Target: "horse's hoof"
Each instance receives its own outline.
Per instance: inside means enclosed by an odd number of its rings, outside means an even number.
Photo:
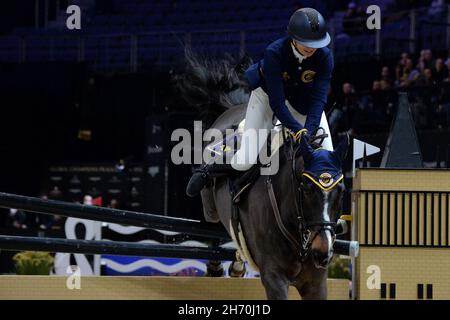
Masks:
[[[222,265],[220,261],[209,261],[207,264],[207,271],[205,275],[207,277],[221,277],[224,275],[224,271]]]
[[[228,272],[230,277],[242,277],[245,275],[246,271],[245,264],[242,262],[232,262],[229,267],[229,268]]]

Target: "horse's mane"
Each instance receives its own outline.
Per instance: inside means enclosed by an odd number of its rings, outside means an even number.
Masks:
[[[198,110],[202,119],[210,123],[226,110],[236,105],[247,103],[249,95],[248,85],[243,73],[252,63],[252,59],[246,55],[236,64],[231,56],[221,59],[216,59],[205,57],[201,57],[186,49],[185,56],[186,61],[184,70],[180,73],[174,76],[174,82],[175,86],[182,97],[188,104]]]

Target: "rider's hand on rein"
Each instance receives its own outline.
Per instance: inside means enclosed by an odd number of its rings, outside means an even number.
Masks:
[[[295,133],[293,131],[289,131],[295,143],[299,143],[302,136],[304,135],[308,138],[309,137],[308,130],[305,128],[302,129]]]
[[[295,144],[296,144],[300,143],[301,137],[304,136],[313,149],[317,149],[320,148],[325,138],[329,136],[328,135],[322,128],[319,128],[314,132],[316,133],[321,129],[324,133],[319,135],[315,134],[311,135],[309,134],[308,129],[304,128],[295,133],[294,134],[291,130],[290,132]]]

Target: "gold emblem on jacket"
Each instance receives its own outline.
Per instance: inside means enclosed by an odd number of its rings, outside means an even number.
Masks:
[[[309,70],[305,70],[301,75],[301,81],[304,81],[302,82],[307,83],[312,82],[316,73],[315,71]]]

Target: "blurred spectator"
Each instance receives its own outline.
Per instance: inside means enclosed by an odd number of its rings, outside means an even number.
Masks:
[[[432,126],[432,121],[434,114],[434,110],[437,108],[438,90],[436,87],[436,82],[433,77],[433,73],[431,69],[428,68],[423,71],[417,84],[421,86],[415,94],[422,102],[424,106],[423,110],[423,114],[425,126]]]
[[[408,58],[409,60],[409,54],[405,52],[403,53],[402,53],[399,61],[397,65],[395,70],[395,74],[396,84],[400,83],[400,78],[401,78],[403,74],[403,69],[404,71]]]
[[[337,105],[333,110],[330,115],[330,129],[332,134],[337,134],[345,131],[349,131],[352,133],[358,125],[356,120],[360,115],[360,103],[358,98],[355,94],[355,91],[353,85],[349,83],[344,83],[342,87],[342,92],[337,98]]]
[[[441,85],[439,94],[437,111],[435,116],[437,120],[438,127],[442,128],[442,125],[446,127],[450,126],[450,59],[447,59],[446,63],[447,71],[447,75],[444,81]]]
[[[449,114],[448,116],[449,105],[447,105],[439,104],[436,111],[434,119],[436,120],[436,126],[441,129],[448,126],[448,122]]]
[[[428,14],[431,15],[439,15],[444,13],[446,9],[445,6],[445,0],[433,0],[430,5],[430,7],[428,10]]]
[[[428,68],[423,71],[416,83],[417,85],[424,86],[431,86],[436,84],[435,80],[434,75],[431,69]]]
[[[55,186],[48,194],[48,199],[51,200],[62,201],[63,199],[63,195],[61,191],[58,186]],[[64,226],[65,219],[61,216],[57,215],[53,215],[52,218],[53,220],[51,226],[52,229],[62,229]]]
[[[111,199],[108,205],[108,208],[117,209],[119,209],[119,203],[117,199]]]
[[[393,113],[394,99],[390,91],[389,92],[390,86],[386,80],[375,80],[373,83],[372,91],[369,97],[369,101],[368,106],[365,111],[365,116],[366,128],[372,127],[374,131],[375,130],[379,130],[382,128],[387,128],[389,125],[392,118]]]
[[[444,79],[444,81],[449,82],[450,80],[450,58],[448,58],[445,63],[445,64],[447,68],[447,75]]]
[[[385,91],[393,89],[392,88],[392,82],[384,79],[381,79],[380,82],[381,90],[385,90]]]
[[[368,108],[365,110],[373,112],[375,116],[374,120],[377,120],[384,117],[385,113],[384,93],[382,89],[381,82],[380,80],[375,80],[373,83],[372,87],[372,91],[370,97],[371,103],[370,101]]]
[[[397,86],[402,87],[407,87],[413,85],[418,79],[420,75],[419,71],[418,70],[414,68],[413,64],[412,59],[408,58],[407,60],[406,58],[406,64],[403,69],[402,73],[400,77],[397,81]]]
[[[418,60],[418,63],[417,67],[421,73],[423,70],[427,68],[431,69],[433,67],[433,63],[432,58],[433,60],[432,51],[429,49],[423,49],[425,50],[421,50],[420,56]]]
[[[36,214],[37,218],[37,222],[39,226],[40,229],[45,230],[51,228],[54,222],[54,217],[53,215],[43,214]],[[45,194],[41,194],[40,198],[43,200],[48,200],[48,196]]]
[[[434,80],[438,83],[440,83],[444,81],[444,79],[448,77],[448,71],[447,67],[444,63],[443,59],[439,58],[437,59],[436,59],[434,67],[432,71],[433,77]]]
[[[381,71],[381,75],[380,82],[383,81],[384,83],[384,85],[389,85],[389,87],[392,85],[393,81],[390,70],[388,66],[383,66]],[[380,84],[381,86],[381,83]]]
[[[409,53],[405,52],[403,52],[400,59],[399,63],[403,68],[406,64],[407,60],[408,59],[410,58]]]
[[[85,195],[83,199],[83,204],[86,205],[92,206],[93,204],[93,197],[89,195]]]
[[[361,34],[365,29],[365,19],[362,18],[363,14],[361,10],[357,7],[356,3],[352,1],[348,5],[347,10],[343,19],[343,32],[349,35],[354,35]]]
[[[37,225],[37,220],[36,215],[32,213],[28,213],[22,210],[14,209],[16,208],[12,208],[10,209],[9,210],[9,216],[11,220],[11,224],[14,228],[21,229],[32,229],[36,227]]]

